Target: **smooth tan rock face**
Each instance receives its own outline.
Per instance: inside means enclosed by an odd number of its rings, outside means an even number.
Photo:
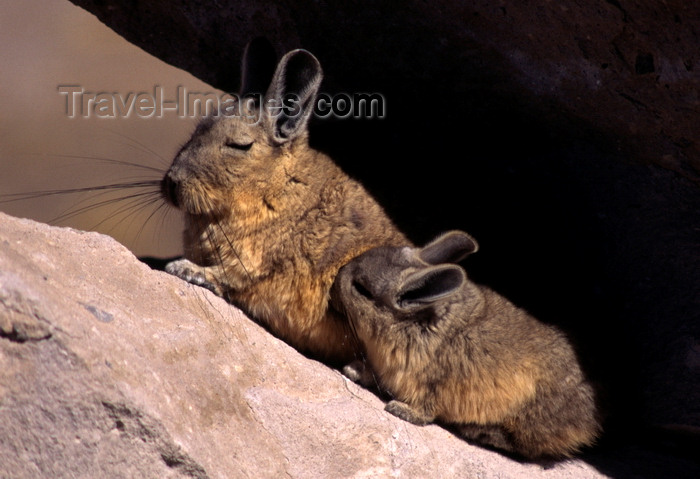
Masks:
[[[496,453],[472,446],[437,426],[415,427],[384,412],[382,400],[345,379],[339,372],[304,357],[213,294],[161,272],[152,271],[108,236],[49,226],[0,214],[0,477],[24,478],[49,477],[212,477],[472,477],[477,478],[606,477],[584,461],[574,460],[546,469],[534,464],[521,464]]]

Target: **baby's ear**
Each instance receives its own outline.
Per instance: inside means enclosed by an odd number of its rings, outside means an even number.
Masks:
[[[399,287],[396,294],[395,302],[400,310],[408,311],[420,309],[437,301],[450,296],[460,289],[466,280],[466,275],[460,266],[448,264],[424,268],[408,276]]]
[[[478,243],[471,236],[464,232],[455,230],[443,234],[432,241],[420,249],[419,255],[420,259],[429,264],[456,263],[478,250]]]

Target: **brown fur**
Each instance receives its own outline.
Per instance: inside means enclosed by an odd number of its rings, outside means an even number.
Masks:
[[[565,336],[553,327],[543,324],[490,289],[470,282],[459,265],[438,263],[458,260],[477,249],[476,243],[465,233],[450,232],[421,249],[406,247],[382,247],[366,252],[341,269],[331,294],[338,308],[345,311],[366,351],[368,370],[356,362],[344,369],[348,377],[368,385],[374,381],[394,398],[386,407],[389,412],[418,425],[435,421],[455,426],[466,438],[529,458],[568,456],[594,441],[600,431],[593,390],[585,379],[573,350]]]
[[[301,99],[301,114],[292,120],[282,115],[276,117],[258,105],[247,112],[261,119],[255,122],[240,115],[204,119],[175,158],[162,184],[164,196],[185,213],[184,259],[168,264],[167,271],[191,282],[204,285],[244,309],[297,349],[330,361],[350,361],[356,352],[346,320],[328,308],[329,290],[339,268],[354,257],[375,246],[409,244],[369,194],[335,165],[329,157],[308,147],[306,124],[321,80],[321,70],[317,60],[308,52],[298,50],[289,53],[280,61],[264,100],[280,102],[284,94],[293,93]],[[246,62],[255,62],[255,54],[247,51]],[[261,71],[246,64],[244,70]],[[244,79],[243,85],[255,84],[250,79]]]

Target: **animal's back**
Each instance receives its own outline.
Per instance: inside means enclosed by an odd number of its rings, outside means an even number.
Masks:
[[[474,357],[474,362],[483,361],[484,380],[477,394],[486,402],[493,404],[510,400],[510,410],[503,418],[491,417],[489,422],[501,422],[520,453],[530,457],[568,455],[593,442],[601,431],[594,391],[580,367],[576,353],[567,337],[556,328],[542,323],[495,292],[485,287],[480,287],[485,299],[484,319],[478,331],[481,335],[480,350]],[[489,397],[489,389],[494,394]]]

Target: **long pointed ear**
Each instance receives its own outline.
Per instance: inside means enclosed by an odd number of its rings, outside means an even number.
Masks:
[[[239,93],[241,97],[248,95],[259,95],[261,99],[266,92],[272,80],[275,69],[277,58],[275,51],[271,43],[264,37],[257,37],[249,42],[245,49],[242,62],[241,77],[241,83]]]
[[[438,237],[426,245],[420,250],[419,257],[424,261],[429,264],[456,263],[478,250],[478,243],[471,236],[464,232],[455,230],[446,233]]]
[[[466,281],[466,275],[463,269],[455,265],[440,265],[423,269],[410,275],[399,288],[396,295],[396,305],[401,309],[409,311],[418,309],[454,294]]]
[[[307,51],[299,49],[288,52],[279,62],[272,81],[265,97],[265,106],[267,115],[269,133],[274,140],[281,143],[294,139],[306,131],[306,126],[315,105],[315,99],[322,80],[322,70],[320,64],[314,55]]]

